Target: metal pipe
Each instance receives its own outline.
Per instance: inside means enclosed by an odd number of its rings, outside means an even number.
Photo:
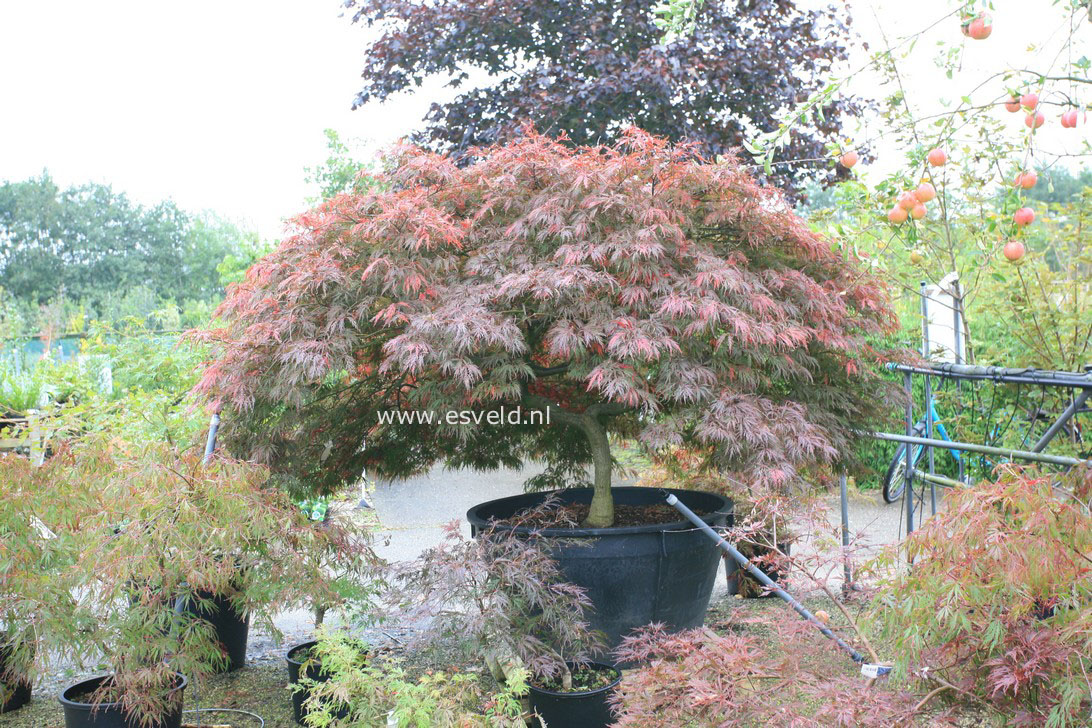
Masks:
[[[1082,390],[1062,414],[1057,421],[1052,424],[1036,444],[1031,449],[1032,452],[1042,452],[1049,443],[1084,404],[1092,393],[1092,390]]]
[[[913,532],[914,518],[913,472],[914,468],[913,457],[913,448],[908,446],[903,448],[905,461],[904,476],[904,498],[906,506],[906,535],[909,536]],[[904,375],[904,388],[907,395],[905,416],[906,437],[911,437],[913,433],[913,406],[912,375],[907,371]]]
[[[874,432],[868,436],[881,440],[975,452],[1011,458],[1017,458],[1031,461],[1070,466],[1080,465],[1085,461],[1070,457],[1019,450],[1013,450],[969,443],[923,438],[890,433]]]
[[[218,413],[214,413],[211,417],[208,435],[202,463],[204,464],[209,461],[215,449],[216,445],[218,428],[220,423],[220,417]]]
[[[849,654],[855,662],[864,663],[864,657],[834,633],[805,607],[756,567],[751,562],[700,518],[674,495],[669,493],[666,497],[666,502],[675,508],[693,524],[716,542],[717,546],[732,557],[738,564],[762,584],[769,588],[804,618],[817,626],[821,632]]]
[[[940,376],[954,379],[975,380],[985,380],[1001,382],[1059,386],[1080,389],[1092,389],[1092,375],[1048,370],[1037,370],[1033,368],[1007,368],[1001,367],[940,363],[927,367],[899,364],[889,365],[892,370],[907,373]]]
[[[938,484],[947,487],[966,487],[963,483],[943,476],[927,473],[915,468],[915,475],[932,484]]]
[[[960,285],[957,277],[952,283],[954,347],[953,357],[955,365],[962,365],[962,324],[960,312]],[[962,482],[965,478],[965,466],[963,458],[958,458],[958,479]],[[959,411],[962,415],[962,380],[955,380],[958,393]]]

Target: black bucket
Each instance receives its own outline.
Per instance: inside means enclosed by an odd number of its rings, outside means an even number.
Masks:
[[[303,676],[316,682],[325,682],[329,677],[322,669],[321,665],[314,661],[308,662],[307,656],[298,654],[315,646],[318,641],[310,641],[292,646],[286,654],[287,664],[290,684],[297,685]],[[305,688],[292,691],[293,714],[296,722],[302,726],[307,712],[303,704],[309,696],[309,691]],[[333,712],[334,717],[338,719],[347,717],[349,712],[348,706]]]
[[[65,689],[58,698],[62,706],[66,728],[180,728],[182,724],[183,696],[187,683],[186,677],[178,673],[176,685],[170,692],[170,707],[161,721],[151,724],[141,724],[137,717],[126,715],[120,703],[102,703],[97,705],[73,700],[72,696],[83,696],[91,694],[113,676],[104,676],[78,682]]]
[[[0,714],[10,712],[22,707],[31,701],[32,689],[30,682],[25,680],[13,681],[9,675],[7,684],[3,681],[11,651],[10,644],[4,644],[1,640],[0,643]],[[0,639],[4,639],[2,633],[0,633]]]
[[[553,554],[567,581],[584,588],[594,607],[588,617],[593,628],[604,633],[610,650],[634,629],[654,622],[663,623],[670,632],[701,627],[720,564],[720,551],[714,542],[680,515],[678,522],[610,528],[538,529],[515,527],[517,533],[537,532],[548,538],[564,539]],[[696,491],[635,487],[612,488],[616,505],[647,505],[664,503],[664,492],[672,493],[715,528],[731,525],[732,501],[719,495]],[[502,520],[539,505],[550,495],[563,503],[591,503],[592,489],[584,488],[518,495],[486,502],[467,511],[474,536],[489,526],[492,519]]]
[[[228,672],[242,668],[245,664],[249,629],[249,615],[240,615],[227,597],[200,591],[195,598],[184,596],[179,598],[175,608],[178,613],[192,615],[210,623],[216,635],[216,639],[228,657],[228,662],[223,671]],[[211,601],[211,605],[204,609],[198,599]]]
[[[732,596],[740,595],[745,599],[760,598],[767,598],[776,596],[776,592],[770,591],[747,571],[740,567],[732,557],[725,554],[724,558],[726,573],[726,584],[728,594]],[[772,567],[767,564],[755,563],[757,567],[779,586],[784,589],[787,585],[787,569]],[[751,559],[761,557],[771,553],[770,549],[759,545],[749,544],[744,548],[740,549],[745,551],[744,555]],[[778,543],[778,549],[787,556],[791,553],[791,543]],[[741,548],[738,543],[736,548]]]
[[[605,728],[613,723],[608,701],[609,695],[622,679],[620,675],[608,685],[591,691],[581,692],[557,692],[529,685],[530,706],[547,728]],[[614,669],[610,666],[599,663],[590,663],[593,667],[604,669]]]

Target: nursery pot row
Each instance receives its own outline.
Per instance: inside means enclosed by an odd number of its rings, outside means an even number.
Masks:
[[[668,523],[606,528],[556,528],[536,529],[524,526],[504,526],[503,521],[542,504],[550,496],[562,504],[590,503],[593,491],[589,487],[511,496],[491,501],[472,507],[467,514],[474,536],[491,527],[529,534],[534,532],[560,541],[553,554],[566,580],[585,589],[594,609],[588,618],[593,628],[605,633],[608,648],[612,649],[634,629],[657,621],[673,632],[702,626],[720,562],[720,552],[716,545],[684,519]],[[730,523],[733,501],[712,493],[675,489],[620,487],[611,489],[617,505],[646,506],[663,504],[666,492],[672,493],[716,529]]]

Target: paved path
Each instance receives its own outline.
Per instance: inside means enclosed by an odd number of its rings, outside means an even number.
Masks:
[[[522,493],[524,480],[542,471],[540,467],[533,466],[522,470],[507,469],[489,472],[478,472],[470,470],[446,470],[438,466],[426,474],[400,481],[381,481],[370,496],[382,526],[378,534],[380,542],[377,549],[381,556],[393,561],[413,560],[425,549],[441,542],[444,525],[459,520],[468,536],[469,528],[465,521],[466,512],[473,506],[486,501]]]

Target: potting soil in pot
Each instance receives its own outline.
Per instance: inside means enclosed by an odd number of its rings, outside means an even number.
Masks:
[[[515,516],[510,520],[521,525],[534,528],[577,528],[584,522],[590,510],[590,504],[582,503],[558,504],[552,507],[541,507],[529,509]],[[670,505],[657,503],[641,505],[616,504],[614,528],[660,524],[667,524],[681,522],[682,518],[677,510]],[[707,511],[700,510],[696,513],[700,516],[708,515]]]

